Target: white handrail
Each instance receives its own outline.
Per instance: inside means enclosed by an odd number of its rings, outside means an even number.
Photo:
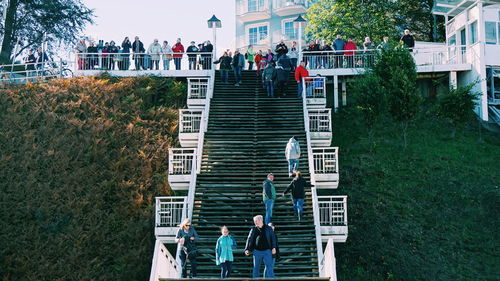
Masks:
[[[210,102],[213,95],[214,86],[215,82],[215,68],[212,68],[211,75],[209,79],[209,86],[207,90],[207,95],[205,99],[205,104],[201,120],[199,136],[198,141],[198,157],[197,159],[198,163],[196,172],[199,173],[201,172],[201,164],[203,152],[204,138],[205,133],[207,130],[209,117],[210,107]]]
[[[181,275],[180,264],[170,253],[163,244],[162,240],[156,239],[155,246],[152,263],[152,269],[150,275],[150,281],[158,281],[159,278],[180,278]]]
[[[309,167],[310,179],[312,185],[316,185],[312,150],[310,134],[308,110],[307,108],[305,80],[304,77],[301,82],[303,86],[302,90],[303,107],[304,123],[305,127],[308,158]],[[321,237],[321,229],[319,217],[320,215],[317,200],[316,188],[312,186],[311,190],[312,196],[312,201],[313,213],[315,229],[316,241],[318,261],[321,261],[323,258],[323,251]],[[320,269],[320,263],[318,263],[318,269]]]
[[[337,279],[336,268],[336,262],[333,238],[329,238],[328,241],[323,258],[321,259],[320,266],[320,276],[323,277],[330,277],[330,281],[336,281]]]

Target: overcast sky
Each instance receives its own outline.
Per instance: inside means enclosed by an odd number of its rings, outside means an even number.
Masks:
[[[212,40],[212,32],[207,25],[207,21],[214,13],[222,22],[222,28],[217,30],[217,53],[226,48],[233,48],[235,32],[235,0],[187,0],[183,1],[163,0],[82,0],[88,7],[95,10],[96,19],[94,25],[88,27],[85,33],[95,39],[101,39],[106,42],[113,40],[118,44],[122,42],[124,37],[129,36],[132,41],[134,36],[139,36],[146,48],[156,37],[161,41],[166,40],[172,44],[179,36],[186,47],[190,41],[194,41],[198,44],[206,40]]]

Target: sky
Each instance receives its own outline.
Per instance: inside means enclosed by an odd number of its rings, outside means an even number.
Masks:
[[[182,1],[164,0],[81,0],[87,7],[94,10],[96,16],[94,25],[88,26],[84,34],[96,40],[102,39],[105,43],[114,40],[119,46],[127,35],[132,41],[135,36],[139,36],[146,48],[157,38],[162,42],[166,39],[172,46],[179,37],[186,48],[192,40],[197,44],[207,40],[213,41],[213,35],[212,30],[208,28],[207,20],[215,14],[222,22],[222,28],[217,30],[217,53],[227,48],[233,48],[235,32],[235,0],[187,0]]]

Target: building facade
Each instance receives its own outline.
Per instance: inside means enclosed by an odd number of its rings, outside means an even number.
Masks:
[[[451,56],[455,56],[458,61],[468,61],[472,66],[471,70],[450,75],[450,80],[455,80],[453,84],[460,86],[466,85],[477,81],[475,91],[482,94],[477,104],[476,113],[485,121],[493,121],[500,122],[500,7],[500,0],[479,0],[475,1],[451,0],[436,0],[433,13],[445,16],[446,32],[446,44]]]
[[[293,41],[298,41],[298,29],[294,27],[294,20],[300,15],[304,15],[310,4],[315,1],[307,0],[236,0],[236,48],[245,49],[251,44],[255,50],[266,50],[274,46],[283,40],[289,45]]]

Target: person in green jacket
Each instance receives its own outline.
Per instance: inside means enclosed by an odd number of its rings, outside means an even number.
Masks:
[[[254,61],[255,57],[255,53],[252,45],[249,45],[246,53],[245,56],[248,62],[248,66],[249,64],[248,70],[253,70]]]
[[[276,197],[276,190],[273,181],[275,176],[271,173],[269,173],[266,180],[264,180],[263,185],[263,200],[265,207],[266,211],[265,220],[265,224],[269,224],[272,220],[272,215],[274,204]]]
[[[228,278],[230,277],[231,270],[234,259],[233,251],[236,249],[236,242],[234,238],[230,235],[227,226],[223,226],[221,229],[221,235],[218,239],[216,243],[215,254],[216,252],[216,264],[221,266],[221,279]]]

